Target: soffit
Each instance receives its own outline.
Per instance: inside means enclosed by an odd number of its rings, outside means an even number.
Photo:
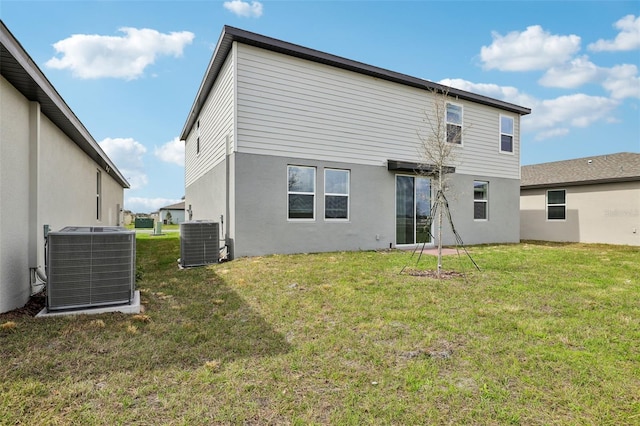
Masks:
[[[100,147],[77,117],[72,111],[20,44],[9,31],[2,21],[0,21],[0,73],[11,84],[29,101],[38,102],[42,113],[58,127],[90,157],[104,169],[124,188],[129,188],[128,182]]]

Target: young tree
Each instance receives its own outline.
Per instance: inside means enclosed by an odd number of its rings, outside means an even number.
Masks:
[[[448,207],[445,194],[448,190],[449,175],[454,171],[453,167],[457,161],[457,149],[461,145],[463,132],[462,119],[462,108],[450,98],[448,88],[443,86],[440,90],[432,89],[430,94],[431,100],[430,108],[425,111],[423,122],[425,128],[418,131],[419,144],[418,151],[420,162],[419,172],[432,178],[432,183],[435,194],[431,211],[437,213],[436,234],[438,252],[437,277],[441,278],[442,262],[442,244],[443,222],[445,211]]]

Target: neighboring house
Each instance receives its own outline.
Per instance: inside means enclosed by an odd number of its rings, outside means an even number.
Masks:
[[[124,210],[123,213],[123,225],[128,226],[126,225],[131,225],[134,221],[134,219],[135,215],[129,210]]]
[[[523,166],[521,181],[521,239],[532,240],[640,245],[640,153],[618,153],[570,160]]]
[[[451,180],[450,210],[457,230],[466,244],[519,241],[520,116],[531,113],[527,108],[441,85],[231,27],[225,25],[181,134],[186,150],[186,204],[190,219],[218,221],[232,257],[284,253],[390,248],[414,245],[425,237],[419,229],[429,211],[431,195],[430,180],[415,173],[420,166],[418,131],[426,129],[425,114],[432,114],[434,90],[449,90],[448,125],[465,132],[457,148],[457,162]],[[442,238],[445,244],[456,243],[450,231]]]
[[[0,206],[0,313],[22,306],[28,301],[37,268],[44,269],[45,238],[45,225],[56,231],[66,226],[80,225],[91,226],[120,225],[124,189],[129,187],[126,180],[88,132],[20,44],[0,20]]]
[[[182,202],[163,207],[159,209],[159,218],[163,224],[179,224],[185,221],[185,203],[183,200]]]

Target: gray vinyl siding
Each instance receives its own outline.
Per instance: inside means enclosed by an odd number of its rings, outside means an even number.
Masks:
[[[241,44],[236,44],[237,64],[237,152],[277,156],[290,156],[312,160],[345,162],[366,165],[385,165],[387,160],[419,161],[417,132],[424,129],[424,116],[432,113],[432,95],[427,91],[337,68]],[[464,145],[459,151],[456,167],[458,173],[519,179],[519,115],[506,113],[499,109],[470,102],[453,100],[464,107]],[[499,153],[499,118],[501,113],[514,117],[515,130],[513,155]]]
[[[233,152],[234,138],[234,84],[234,54],[232,50],[226,60],[220,74],[207,98],[199,117],[200,125],[200,153],[196,154],[197,125],[193,126],[186,141],[185,150],[186,161],[185,166],[185,182],[187,186],[194,182],[224,160],[226,151],[226,138],[229,137],[230,148]]]

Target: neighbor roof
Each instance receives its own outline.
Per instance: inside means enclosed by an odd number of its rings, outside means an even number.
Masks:
[[[521,188],[541,188],[561,185],[568,186],[601,183],[632,181],[640,181],[640,153],[635,153],[624,152],[569,160],[521,166]]]
[[[183,201],[181,202],[163,207],[162,207],[158,210],[184,210],[185,206],[185,202]]]
[[[531,114],[531,109],[506,102],[443,85],[348,59],[269,37],[243,30],[229,26],[224,26],[218,42],[186,122],[181,133],[181,140],[185,140],[195,122],[231,48],[234,41],[276,52],[336,67],[417,88],[428,90],[447,91],[453,97],[495,107],[522,115]]]
[[[129,188],[129,183],[90,134],[21,45],[0,19],[0,74],[30,101],[36,101],[40,104],[41,112],[47,117],[124,188]]]

